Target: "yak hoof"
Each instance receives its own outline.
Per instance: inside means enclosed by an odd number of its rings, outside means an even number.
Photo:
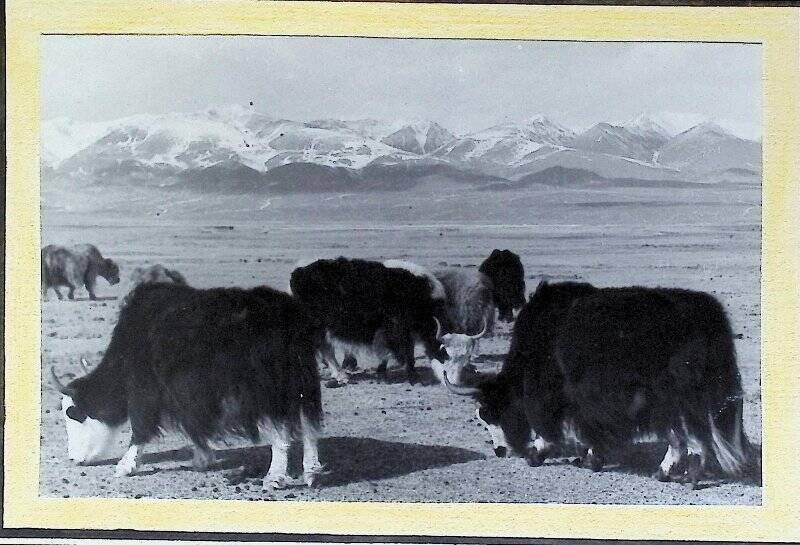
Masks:
[[[538,467],[544,464],[544,456],[542,456],[534,446],[527,451],[525,458],[528,465],[532,467]]]
[[[651,476],[655,479],[661,482],[669,482],[672,480],[671,479],[668,473],[663,470],[663,469],[660,468]]]
[[[304,472],[303,476],[303,480],[306,486],[310,488],[321,488],[322,476],[330,474],[332,472],[325,466],[321,466],[313,470]]]
[[[263,478],[262,488],[267,491],[287,488],[295,484],[293,479],[286,475],[272,475],[268,474]]]
[[[699,487],[699,481],[703,471],[702,462],[700,456],[696,454],[691,454],[687,456],[687,465],[686,476],[689,484],[692,490],[697,490]]]
[[[601,470],[604,464],[602,457],[595,454],[587,454],[587,455],[584,461],[584,467],[588,468],[595,472],[597,472]]]
[[[115,470],[115,477],[131,476],[136,472],[137,466],[136,459],[132,457],[124,456],[117,464]]]
[[[194,451],[192,461],[192,466],[195,471],[202,472],[208,470],[211,465],[217,460],[214,452],[195,448]]]

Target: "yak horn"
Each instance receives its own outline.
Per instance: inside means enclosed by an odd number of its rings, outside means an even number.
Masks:
[[[445,386],[450,392],[455,394],[469,396],[477,394],[480,390],[478,388],[465,386],[457,386],[452,384],[448,379],[446,370],[443,370],[443,381]]]
[[[433,318],[435,322],[437,327],[435,337],[437,340],[441,339],[442,330],[441,325],[439,320],[434,316]]]
[[[60,393],[67,395],[72,395],[72,390],[68,386],[64,386],[61,382],[56,374],[55,370],[53,366],[50,367],[51,374],[51,378],[54,384]]]
[[[80,360],[81,365],[84,371],[87,376],[90,372],[90,368],[88,362],[84,359],[86,358],[81,357]]]
[[[469,336],[468,337],[473,340],[478,339],[482,337],[486,334],[488,325],[486,318],[484,318],[483,323],[483,328],[481,332],[475,335]]]

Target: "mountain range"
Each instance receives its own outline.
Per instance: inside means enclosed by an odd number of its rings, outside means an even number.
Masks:
[[[481,189],[525,187],[531,183],[564,186],[591,186],[593,180],[601,185],[660,184],[718,182],[728,181],[759,183],[761,174],[761,143],[738,137],[710,121],[677,133],[645,114],[622,124],[601,122],[579,133],[539,114],[517,123],[505,123],[460,136],[431,120],[402,121],[321,119],[304,122],[279,118],[235,105],[188,113],[132,116],[111,121],[86,123],[60,118],[42,122],[41,160],[43,180],[58,180],[68,184],[134,185],[168,189],[178,188],[207,193],[271,193],[331,191],[404,190],[429,180],[445,179]]]

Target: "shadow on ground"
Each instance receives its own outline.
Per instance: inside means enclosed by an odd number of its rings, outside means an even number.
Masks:
[[[402,476],[429,469],[448,466],[487,458],[482,453],[457,447],[397,442],[357,437],[328,437],[320,440],[320,458],[330,472],[324,477],[324,486],[337,486],[366,481],[372,481]],[[271,458],[270,446],[255,446],[216,450],[216,461],[209,471],[234,470],[226,476],[230,484],[236,484],[248,479],[259,479],[266,474]],[[146,475],[164,471],[192,471],[191,461],[192,455],[191,449],[187,448],[144,454],[140,459],[143,465],[137,475]],[[290,452],[290,473],[295,475],[302,474],[302,447],[295,444]],[[190,463],[166,469],[153,468],[152,464],[186,461]],[[109,460],[101,463],[115,463]]]
[[[329,437],[321,441],[320,454],[323,460],[327,462],[331,473],[325,480],[325,486],[334,486],[369,480],[377,480],[401,476],[428,469],[453,465],[487,458],[483,453],[456,447],[385,441],[368,438],[348,437]]]

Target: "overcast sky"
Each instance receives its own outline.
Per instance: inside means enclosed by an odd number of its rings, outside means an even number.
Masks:
[[[668,112],[712,119],[746,137],[760,137],[761,81],[761,49],[759,45],[729,44],[541,42],[272,37],[79,37],[51,36],[42,38],[42,118],[66,116],[83,121],[106,120],[139,113],[159,113],[193,111],[221,104],[254,102],[256,110],[298,121],[327,117],[344,118],[431,119],[460,134],[508,121],[519,121],[541,112],[572,128],[583,129],[599,121],[621,122],[644,112]]]

